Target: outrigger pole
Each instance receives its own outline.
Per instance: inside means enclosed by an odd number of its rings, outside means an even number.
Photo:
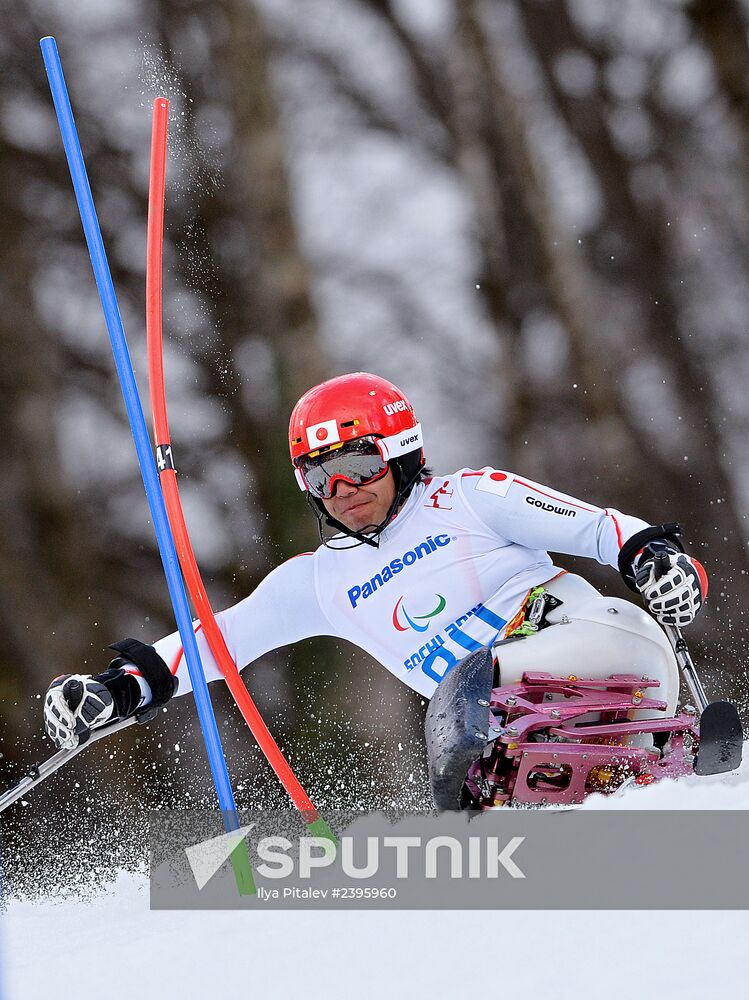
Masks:
[[[700,712],[699,732],[699,748],[695,762],[695,773],[702,775],[729,772],[739,767],[742,759],[744,734],[741,721],[735,706],[727,701],[708,702],[707,696],[680,629],[676,626],[662,625],[675,654],[681,673]]]

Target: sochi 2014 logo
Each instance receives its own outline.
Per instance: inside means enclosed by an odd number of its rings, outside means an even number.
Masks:
[[[392,620],[394,628],[403,633],[410,628],[418,632],[425,632],[429,628],[430,620],[440,614],[444,609],[447,603],[444,596],[436,594],[437,604],[435,608],[427,614],[417,615],[409,615],[402,603],[403,595],[398,600],[393,611]],[[419,622],[426,622],[420,625]]]

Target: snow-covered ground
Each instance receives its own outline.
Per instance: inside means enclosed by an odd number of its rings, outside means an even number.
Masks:
[[[746,981],[745,942],[749,933],[748,913],[573,912],[500,914],[488,912],[275,912],[259,913],[149,912],[146,877],[122,876],[92,903],[51,905],[22,903],[13,906],[6,924],[4,948],[8,954],[3,1000],[36,1000],[59,995],[86,1000],[256,997],[260,1000],[291,997],[366,1000],[421,998],[506,997],[521,990],[537,997],[680,998],[710,997],[731,986],[731,996],[740,995],[739,984]]]
[[[147,876],[122,872],[90,899],[12,901],[1,923],[2,1000],[45,1000],[50,996],[75,996],[77,1000],[118,1000],[214,997],[305,998],[459,998],[472,995],[505,997],[522,992],[537,996],[631,998],[703,998],[724,990],[740,996],[747,978],[745,944],[749,937],[749,912],[488,912],[484,911],[302,912],[150,912]],[[749,745],[740,771],[731,775],[664,783],[587,803],[605,808],[749,809]]]

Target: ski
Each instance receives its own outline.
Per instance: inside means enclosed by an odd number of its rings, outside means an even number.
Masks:
[[[723,701],[718,701],[707,705],[701,715],[700,726],[699,747],[694,767],[695,774],[706,775],[724,773],[737,769],[741,765],[744,734],[738,712],[733,704]]]

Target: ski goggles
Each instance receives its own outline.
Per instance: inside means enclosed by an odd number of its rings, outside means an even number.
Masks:
[[[364,437],[348,442],[342,442],[329,448],[303,456],[295,461],[295,473],[301,489],[306,490],[319,499],[329,499],[334,495],[336,483],[340,481],[359,487],[375,482],[387,474],[389,459],[422,447],[421,426],[417,425],[406,432],[386,438]]]

